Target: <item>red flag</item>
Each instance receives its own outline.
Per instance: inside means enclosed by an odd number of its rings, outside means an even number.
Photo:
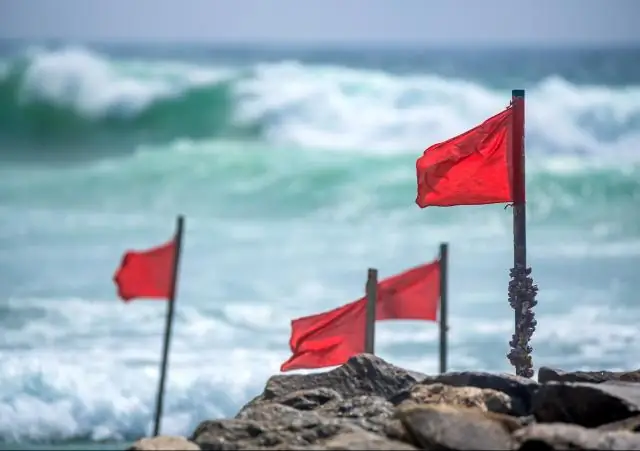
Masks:
[[[366,328],[366,296],[353,302],[329,311],[292,320],[290,346],[293,356],[281,365],[282,372],[298,369],[314,369],[343,364],[352,356],[364,352]],[[440,262],[437,260],[428,264],[419,266],[379,282],[376,309],[376,320],[409,319],[435,321],[439,304],[440,288]]]
[[[511,182],[511,166],[509,148],[510,135],[513,118],[513,104],[507,108],[474,128],[460,135],[426,149],[423,155],[416,162],[418,190],[416,201],[419,207],[436,206],[475,205],[513,202]]]
[[[307,341],[302,343],[300,348],[298,348],[288,360],[281,365],[280,371],[284,372],[299,369],[314,369],[340,365],[344,363],[354,355],[364,353],[364,334],[360,337],[355,335],[349,336],[332,336],[319,341]]]
[[[440,261],[436,260],[430,263],[413,268],[379,282],[376,309],[376,320],[390,320],[394,319],[436,321],[440,297]]]
[[[166,244],[144,251],[129,251],[124,255],[121,263],[114,276],[114,281],[117,286],[119,297],[125,301],[129,301],[135,298],[152,298],[169,299],[171,295],[172,283],[176,252],[176,243],[175,239]]]
[[[364,352],[366,304],[361,299],[329,311],[292,320],[291,329],[290,348],[293,354],[291,358],[281,365],[281,371],[288,371],[294,369],[311,369],[342,364],[348,360],[353,355]]]

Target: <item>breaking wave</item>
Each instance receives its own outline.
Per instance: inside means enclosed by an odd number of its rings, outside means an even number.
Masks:
[[[476,81],[444,78],[427,74],[400,75],[371,70],[307,64],[291,61],[245,65],[211,64],[206,66],[165,61],[118,60],[81,48],[71,47],[54,51],[32,50],[5,62],[0,74],[0,136],[6,152],[16,153],[18,148],[45,151],[73,150],[79,152],[101,147],[113,153],[143,144],[154,144],[180,139],[195,140],[217,138],[266,141],[318,148],[401,151],[420,149],[429,143],[455,134],[507,105],[509,91],[486,87]],[[534,151],[580,153],[600,151],[605,145],[609,151],[628,152],[640,137],[637,130],[640,125],[640,87],[575,86],[558,76],[550,76],[528,88],[527,134]]]

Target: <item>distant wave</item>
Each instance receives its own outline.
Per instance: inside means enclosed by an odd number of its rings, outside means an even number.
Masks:
[[[102,146],[115,152],[120,146],[158,143],[179,139],[197,140],[215,138],[262,140],[308,147],[377,150],[415,150],[461,131],[508,104],[509,92],[500,92],[470,81],[443,78],[426,74],[405,76],[376,71],[330,66],[305,65],[294,61],[275,63],[258,63],[245,67],[211,65],[206,67],[168,61],[114,60],[83,48],[71,47],[54,51],[32,50],[15,59],[5,61],[0,68],[0,136],[6,152],[15,152],[18,145],[47,148],[82,149]],[[550,77],[535,86],[528,87],[527,135],[536,150],[576,153],[600,151],[604,146],[624,151],[640,138],[636,130],[640,125],[640,87],[620,88],[601,86],[577,87],[558,77]]]

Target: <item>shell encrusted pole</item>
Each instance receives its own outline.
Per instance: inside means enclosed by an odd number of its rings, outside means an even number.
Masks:
[[[539,288],[533,282],[531,275],[531,269],[518,265],[510,270],[509,294],[509,302],[511,306],[516,312],[520,312],[520,316],[517,318],[515,331],[510,342],[511,350],[507,356],[513,366],[515,367],[517,375],[529,378],[533,376],[534,371],[531,353],[533,348],[529,344],[537,324],[533,308],[537,305],[536,296]]]

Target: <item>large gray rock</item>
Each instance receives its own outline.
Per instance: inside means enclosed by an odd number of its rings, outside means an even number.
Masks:
[[[589,373],[592,383],[550,381],[542,383],[510,375],[479,372],[455,372],[429,377],[394,366],[377,357],[366,355],[358,355],[336,370],[310,375],[278,375],[269,379],[263,393],[244,406],[235,418],[202,422],[192,435],[190,445],[206,450],[240,450],[244,449],[271,450],[431,449],[464,450],[472,449],[521,450],[606,449],[640,449],[636,431],[640,430],[640,384],[602,379],[605,372]],[[568,377],[566,373],[541,371],[541,378]],[[573,377],[587,377],[582,373],[574,373]]]
[[[336,451],[345,450],[415,450],[419,449],[409,444],[389,439],[369,432],[360,431],[342,434],[325,441],[322,446],[322,450],[334,450]],[[312,449],[319,449],[315,447]]]
[[[393,415],[394,406],[383,398],[374,396],[361,396],[345,399],[339,396],[329,402],[318,404],[311,410],[308,404],[296,402],[293,394],[284,397],[252,404],[248,406],[237,415],[236,419],[266,422],[292,422],[301,418],[302,414],[312,410],[314,414],[327,418],[343,419],[364,430],[376,433],[382,433],[389,418]],[[306,393],[313,393],[317,390],[325,391],[325,389],[298,390],[295,395],[303,399],[309,399],[314,397]],[[285,405],[278,403],[282,399],[291,404]],[[296,410],[295,406],[304,406]]]
[[[413,405],[398,409],[396,414],[405,428],[414,446],[421,449],[460,450],[475,450],[479,449],[496,450],[510,450],[512,446],[511,434],[512,430],[510,421],[502,422],[499,414],[488,415],[484,412],[474,409],[457,408],[443,405]]]
[[[533,414],[539,422],[546,422],[569,423],[591,428],[626,419],[636,415],[640,413],[640,384],[621,382],[606,382],[598,384],[584,383],[567,383],[552,382],[540,386],[533,400]]]
[[[507,394],[493,389],[464,386],[462,387],[446,385],[439,383],[432,384],[415,384],[413,387],[394,396],[392,400],[396,405],[417,404],[431,404],[446,405],[462,407],[474,407],[483,411],[490,411],[500,413],[510,413],[513,411],[512,400]]]
[[[597,429],[601,431],[619,431],[640,432],[640,414],[632,417],[599,426]]]
[[[185,437],[177,436],[156,436],[158,437],[143,438],[133,443],[126,451],[199,451],[200,447],[191,441],[187,440]]]
[[[373,450],[402,449],[416,449],[409,444],[394,440],[384,435],[366,431],[347,419],[325,417],[315,412],[298,411],[298,414],[264,416],[261,421],[239,419],[207,421],[200,424],[193,435],[192,440],[204,450],[240,450],[255,449],[292,450],[313,449],[317,450],[332,449],[369,449]],[[265,409],[268,405],[262,405],[256,409]]]
[[[547,367],[541,367],[538,371],[538,380],[540,383],[557,382],[577,382],[600,383],[609,381],[640,382],[640,370],[624,372],[594,371],[578,371],[566,372],[558,369],[554,369]]]
[[[380,434],[384,434],[385,427],[394,412],[394,406],[389,402],[383,398],[375,396],[368,396],[362,395],[355,397],[329,403],[324,405],[316,411],[320,415],[331,418],[339,418],[347,420],[359,427],[367,431]]]
[[[250,401],[243,409],[253,404],[283,397],[293,393],[305,390],[325,388],[330,389],[341,397],[346,398],[364,395],[388,398],[400,391],[409,388],[418,381],[427,376],[397,367],[375,356],[367,354],[362,354],[353,357],[345,364],[333,370],[327,372],[304,375],[276,375],[269,379],[262,394]]]
[[[434,376],[425,377],[420,383],[423,384],[430,384],[439,383],[452,386],[461,387],[475,387],[481,389],[489,389],[505,393],[512,399],[513,405],[513,414],[519,416],[524,416],[530,414],[532,405],[532,400],[534,395],[538,389],[539,384],[531,379],[508,374],[497,374],[482,372],[450,372]]]
[[[515,448],[521,451],[566,450],[640,450],[640,434],[623,431],[615,431],[605,432],[594,429],[587,429],[577,425],[556,423],[554,424],[534,424],[514,432],[513,437]]]

